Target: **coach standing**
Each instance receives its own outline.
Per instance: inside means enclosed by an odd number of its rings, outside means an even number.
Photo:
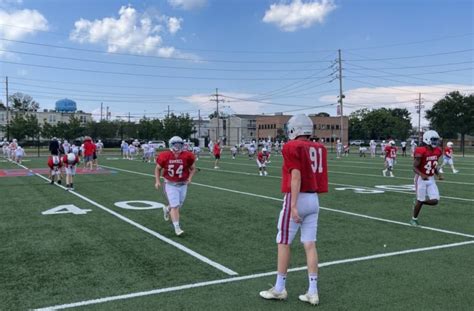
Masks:
[[[60,146],[59,142],[56,137],[53,137],[49,144],[49,150],[51,155],[54,155],[59,156],[59,152]]]
[[[84,147],[84,159],[85,167],[90,169],[91,171],[93,168],[93,156],[96,151],[96,145],[92,142],[92,138],[88,136],[86,136],[83,143]]]

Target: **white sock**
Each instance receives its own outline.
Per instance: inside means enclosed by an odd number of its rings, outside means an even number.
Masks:
[[[278,273],[277,276],[275,287],[275,291],[280,293],[284,290],[285,290],[286,279],[287,275],[286,274],[282,274]]]
[[[180,228],[179,221],[175,222],[173,222],[173,225],[175,229],[176,229]]]
[[[308,274],[309,285],[308,292],[309,295],[313,295],[317,293],[318,292],[317,287],[317,281],[318,277],[317,274],[313,273],[309,273],[311,274]]]

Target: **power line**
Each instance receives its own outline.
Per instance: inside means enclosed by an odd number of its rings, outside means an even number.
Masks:
[[[391,60],[406,59],[423,58],[435,56],[448,55],[464,53],[468,52],[472,52],[474,49],[469,49],[459,50],[453,51],[436,53],[420,55],[406,56],[397,57],[377,58],[354,59],[349,59],[345,61],[357,62],[360,61],[360,62],[375,61]]]

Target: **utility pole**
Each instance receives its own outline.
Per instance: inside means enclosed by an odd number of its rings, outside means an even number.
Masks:
[[[104,120],[103,119],[103,102],[101,102],[100,115],[100,121]]]
[[[109,119],[109,106],[107,106],[106,109],[106,121],[110,120]]]
[[[132,122],[131,121],[130,111],[128,114],[128,123]]]
[[[167,118],[171,117],[170,116],[170,107],[168,104],[167,108],[168,106],[167,113]]]
[[[8,120],[10,119],[9,112],[9,102],[8,85],[8,76],[6,76],[6,130],[7,138],[8,142],[10,140],[9,133],[10,135],[9,125],[10,121]]]
[[[216,92],[214,96],[216,97],[212,99],[209,100],[216,102],[216,106],[217,120],[216,139],[217,140],[219,140],[219,130],[220,126],[219,121],[219,102],[224,102],[224,100],[219,99],[219,95],[220,96],[218,92],[218,88],[216,88]]]
[[[198,110],[198,141],[200,137],[201,124],[201,121],[200,110]]]
[[[339,84],[340,88],[339,97],[338,101],[340,106],[340,135],[341,143],[344,143],[343,138],[343,133],[344,135],[343,128],[343,99],[346,97],[343,95],[342,82],[342,64],[341,55],[341,51],[339,48],[338,53],[339,77]]]
[[[418,144],[420,144],[422,140],[421,139],[421,109],[424,108],[424,104],[423,106],[422,103],[421,93],[419,93],[418,103],[416,106],[417,112],[419,116],[418,121]]]

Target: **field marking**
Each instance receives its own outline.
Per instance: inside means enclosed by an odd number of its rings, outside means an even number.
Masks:
[[[36,311],[47,311],[65,309],[90,305],[114,301],[134,298],[184,290],[215,285],[229,283],[254,279],[276,275],[278,271],[273,271],[271,272],[261,273],[243,276],[215,280],[170,287],[138,292],[88,300],[65,304],[52,306],[36,309]],[[420,248],[410,249],[388,253],[384,253],[367,256],[338,260],[319,264],[319,268],[338,265],[342,264],[351,263],[383,258],[403,255],[430,251],[463,246],[471,244],[474,244],[474,240],[461,242]],[[306,270],[306,266],[300,267],[289,269],[288,272],[294,272]]]
[[[406,226],[416,229],[424,229],[439,232],[466,237],[474,238],[474,235],[467,234],[458,232],[452,231],[436,228],[424,226],[420,226],[414,227],[411,224],[402,222],[360,214],[337,209],[328,208],[320,206],[320,209],[353,216],[384,222]],[[192,182],[192,184],[213,189],[225,191],[240,194],[272,200],[276,201],[283,202],[283,199],[241,191],[220,187],[198,183]],[[118,171],[123,171],[131,174],[144,175],[142,176],[154,177],[154,175],[145,173],[131,171],[129,170],[113,167],[101,165],[101,166],[114,169]]]
[[[92,200],[80,194],[75,191],[68,191],[68,192],[93,205],[122,220],[146,232],[162,241],[171,245],[186,253],[207,264],[229,275],[238,275],[238,273],[208,258],[188,248],[183,245],[172,240],[122,215]],[[49,179],[39,174],[35,173],[30,169],[20,164],[16,164],[31,172],[37,176],[49,182]],[[55,185],[61,188],[66,190],[67,188],[61,185],[55,184]]]

